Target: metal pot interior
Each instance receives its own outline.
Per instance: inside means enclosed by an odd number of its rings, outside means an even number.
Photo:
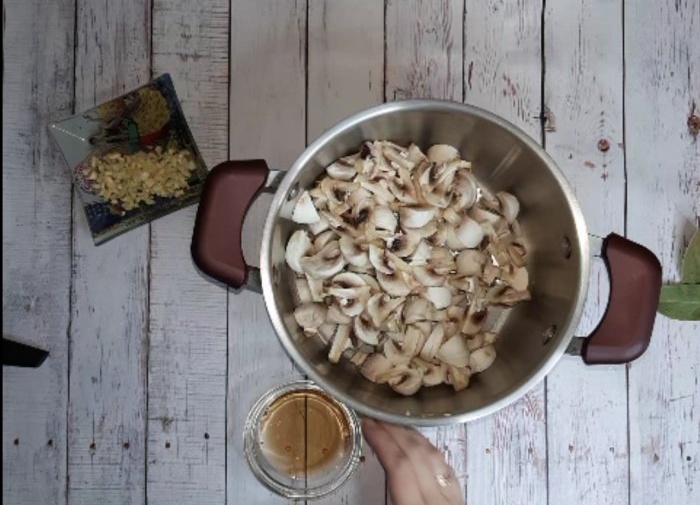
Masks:
[[[581,212],[568,185],[551,159],[528,137],[509,123],[478,108],[448,102],[416,100],[386,104],[356,115],[331,129],[306,150],[285,177],[273,201],[265,226],[261,254],[263,289],[268,311],[279,338],[296,363],[311,379],[362,414],[397,423],[428,426],[467,421],[490,413],[509,404],[524,394],[548,373],[564,352],[580,314],[587,289],[589,261],[588,238]],[[403,144],[414,142],[424,149],[435,143],[447,143],[457,147],[465,159],[472,161],[475,174],[482,183],[494,191],[505,190],[517,196],[521,203],[520,221],[529,243],[530,257],[528,268],[531,282],[532,300],[501,314],[496,363],[483,373],[473,376],[469,388],[457,393],[448,386],[423,388],[413,397],[402,397],[387,386],[370,383],[345,359],[335,366],[327,361],[327,350],[317,338],[305,338],[292,317],[294,307],[292,294],[294,274],[284,263],[285,242],[297,226],[288,219],[296,199],[296,188],[308,188],[331,161],[357,150],[363,140],[387,139]]]

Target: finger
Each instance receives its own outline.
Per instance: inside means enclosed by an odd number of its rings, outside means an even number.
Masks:
[[[443,498],[443,503],[452,504],[463,504],[462,492],[453,470],[446,462],[443,455],[421,434],[412,428],[381,423],[383,427],[396,444],[403,449],[411,461],[418,480],[418,486],[425,498],[431,503],[436,503],[436,499]]]
[[[426,505],[431,502],[425,501],[417,483],[417,477],[410,459],[401,447],[397,445],[392,437],[384,430],[380,424],[373,420],[365,418],[362,422],[362,430],[365,439],[377,456],[387,475],[387,482],[393,505]]]

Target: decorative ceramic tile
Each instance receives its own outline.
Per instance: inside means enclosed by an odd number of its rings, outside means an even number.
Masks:
[[[170,213],[197,202],[207,174],[207,170],[183,114],[170,76],[166,74],[135,90],[87,111],[50,125],[50,132],[57,143],[73,176],[95,244],[99,245],[123,233]]]

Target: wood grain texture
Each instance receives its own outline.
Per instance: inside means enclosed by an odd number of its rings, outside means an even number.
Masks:
[[[3,336],[49,350],[50,356],[38,370],[3,367],[3,472],[2,502],[9,504],[66,504],[66,432],[69,310],[71,263],[70,255],[71,233],[71,179],[57,150],[48,137],[47,123],[70,115],[73,102],[73,72],[74,2],[63,0],[48,4],[38,1],[4,1],[7,23],[3,38],[3,166],[2,170],[3,240]]]
[[[535,139],[540,139],[541,79],[541,18],[542,2],[538,0],[490,0],[486,2],[468,1],[465,8],[464,45],[464,68],[465,102],[485,108],[511,121]],[[547,453],[544,385],[540,384],[518,402],[489,417],[467,424],[467,502],[482,504],[526,503],[531,504],[547,504]]]
[[[385,96],[387,100],[418,98],[432,98],[462,101],[462,67],[463,7],[462,2],[386,1],[386,55]],[[454,468],[464,495],[467,493],[467,440],[465,425],[420,430],[443,454],[448,463]]]
[[[384,2],[380,0],[363,0],[352,2],[340,0],[323,0],[309,2],[308,23],[308,67],[307,134],[309,144],[326,130],[343,119],[366,108],[382,103],[384,75]]]
[[[602,0],[587,0],[583,2],[547,2],[545,16],[545,102],[549,120],[545,133],[546,147],[568,179],[580,203],[590,232],[601,237],[613,232],[624,235],[625,175],[623,141],[623,64],[622,37],[619,28],[622,24],[621,4]],[[592,367],[573,357],[565,357],[547,378],[547,421],[549,503],[587,503],[628,504],[627,391],[625,367]],[[585,335],[595,328],[607,305],[609,283],[603,262],[593,260],[588,299],[576,334]]]
[[[697,107],[700,103],[700,45],[696,43],[700,20],[699,2],[666,0],[650,3],[628,2],[625,6],[625,110],[628,187],[627,231],[630,238],[644,244],[657,254],[662,264],[665,281],[677,281],[681,255],[693,231],[700,223],[700,141],[693,126],[699,115]],[[650,346],[646,353],[629,367],[630,440],[631,478],[630,501],[636,504],[680,504],[700,502],[700,327],[698,322],[676,322],[658,314]]]
[[[305,127],[306,1],[279,2],[275,0],[234,0],[231,5],[230,155],[232,159],[265,158],[271,167],[289,167],[303,150],[305,143]],[[246,417],[254,402],[269,389],[300,375],[280,345],[268,318],[261,295],[243,291],[229,294],[229,340],[227,418],[228,445],[227,456],[228,504],[242,503],[263,505],[287,502],[262,486],[248,468],[243,451],[242,435]],[[257,266],[262,226],[270,199],[260,198],[250,209],[243,233],[246,259]]]
[[[73,275],[69,393],[68,443],[69,503],[142,504],[146,502],[146,405],[148,305],[148,266],[149,228],[142,227],[99,247],[94,246],[83,212],[76,197],[74,206]],[[76,86],[76,110],[81,111],[147,82],[150,77],[150,0],[92,1],[80,0],[77,5]]]
[[[386,0],[386,76],[385,96],[388,101],[413,98],[437,98],[461,101],[463,72],[462,47],[463,5],[462,1],[443,0],[438,1],[418,0]]]
[[[188,208],[151,224],[149,357],[148,364],[148,399],[147,484],[149,504],[195,503],[202,504],[225,504],[226,474],[226,433],[227,295],[225,289],[204,278],[194,267],[190,253],[190,243],[196,208]],[[155,0],[153,7],[153,75],[170,72],[187,121],[209,167],[226,159],[228,154],[228,68],[229,0],[210,0],[195,3],[178,0]]]
[[[383,24],[384,4],[383,0],[364,0],[353,2],[342,0],[310,1],[308,13],[307,139],[311,142],[327,129],[346,117],[365,108],[380,104],[383,98],[384,32]],[[334,494],[319,501],[322,504],[383,504],[385,497],[385,479],[383,469],[368,445],[363,450],[364,459],[354,476]]]

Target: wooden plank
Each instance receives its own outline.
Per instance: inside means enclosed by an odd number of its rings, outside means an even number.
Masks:
[[[660,257],[666,282],[677,281],[681,255],[691,235],[700,223],[700,142],[697,125],[700,119],[700,47],[697,43],[697,29],[700,24],[700,5],[696,2],[665,1],[647,3],[628,2],[625,6],[625,111],[628,190],[627,232],[630,238],[647,246]],[[629,366],[630,467],[631,475],[630,502],[650,504],[699,503],[700,499],[700,380],[700,323],[671,321],[659,314],[650,346],[644,356]]]
[[[3,239],[3,335],[48,350],[51,355],[39,369],[3,368],[3,504],[66,504],[66,432],[69,310],[71,263],[71,180],[60,155],[48,136],[47,123],[70,115],[73,103],[73,42],[74,2],[70,0],[51,2],[12,0],[3,4],[7,21],[3,37],[3,167],[2,171]]]
[[[149,360],[148,365],[148,399],[147,484],[149,504],[194,503],[224,504],[226,483],[226,407],[227,297],[225,289],[207,280],[193,266],[189,249],[196,208],[189,208],[152,223],[151,227]],[[229,0],[209,0],[194,3],[181,0],[155,0],[153,7],[153,75],[170,72],[186,117],[204,158],[210,167],[228,157],[228,102]]]
[[[76,202],[73,211],[74,216],[72,314],[70,354],[68,460],[69,486],[68,501],[75,503],[116,503],[145,504],[146,406],[148,303],[148,266],[149,228],[142,227],[99,247],[94,246],[81,207]],[[76,85],[76,110],[81,111],[147,82],[150,77],[150,0],[97,1],[78,1],[77,12]]]
[[[306,1],[282,2],[274,0],[234,0],[231,5],[230,92],[230,154],[233,159],[264,158],[271,167],[289,167],[304,149],[305,133]],[[227,431],[228,435],[227,466],[227,489],[228,503],[264,504],[287,503],[259,484],[248,467],[243,453],[242,434],[246,417],[254,402],[267,390],[300,375],[280,345],[268,319],[262,296],[246,291],[229,294],[229,336]],[[245,256],[251,264],[257,265],[262,226],[270,200],[261,198],[251,208],[244,229]]]
[[[460,101],[462,97],[463,80],[462,37],[463,5],[460,1],[442,0],[433,1],[423,0],[386,0],[386,72],[385,99],[396,100],[412,98],[440,98]]]
[[[346,117],[361,110],[381,103],[383,98],[384,1],[380,0],[363,0],[350,3],[343,0],[325,0],[321,2],[310,2],[308,13],[307,137],[310,143],[327,129]],[[369,447],[365,446],[363,461],[355,475],[336,493],[318,502],[332,504],[385,503],[385,480],[383,471],[376,457]]]
[[[419,0],[409,2],[388,0],[386,7],[386,57],[385,96],[387,100],[418,98],[434,98],[461,101],[463,97],[462,49],[463,25],[463,2],[440,1],[432,2]],[[465,425],[420,430],[443,454],[448,462],[454,469],[466,497],[467,475],[467,444]]]
[[[384,2],[380,0],[362,0],[350,3],[340,0],[323,0],[323,2],[309,2],[308,59],[307,135],[309,144],[327,129],[343,119],[366,108],[382,103],[383,97],[384,68]]]
[[[547,2],[545,17],[545,102],[550,120],[545,132],[546,147],[568,179],[581,205],[590,232],[599,236],[614,232],[624,235],[625,175],[623,143],[623,110],[622,18],[621,5],[601,0],[587,0],[583,2]],[[628,504],[627,391],[625,367],[588,367],[578,358],[566,357],[547,379],[547,429],[550,503],[591,503]],[[609,288],[606,270],[602,261],[594,261],[587,303],[577,334],[584,335],[595,328],[607,304]]]
[[[485,108],[513,122],[535,139],[540,139],[541,87],[541,20],[542,2],[538,0],[494,0],[484,1],[468,0],[465,7],[464,46],[464,68],[465,102]],[[467,427],[467,446],[468,503],[491,504],[514,503],[547,504],[547,465],[544,385],[540,384],[518,402],[489,417],[470,423]]]

